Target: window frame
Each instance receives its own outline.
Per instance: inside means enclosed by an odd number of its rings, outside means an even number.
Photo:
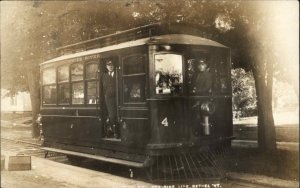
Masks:
[[[232,90],[231,81],[231,74],[230,57],[226,52],[222,51],[220,57],[220,58],[218,61],[218,72],[217,76],[218,82],[218,92],[222,95],[231,94]],[[222,91],[222,79],[225,79],[226,87],[225,91]],[[223,67],[221,64],[222,60],[223,61],[225,65]],[[221,72],[221,69],[225,69],[224,72]]]
[[[71,103],[71,97],[72,99],[71,90],[71,84],[70,79],[71,81],[71,75],[70,77],[71,73],[70,64],[65,64],[57,66],[57,104],[60,106],[66,105],[70,105]],[[60,100],[61,100],[60,95],[60,89],[58,88],[63,85],[68,85],[69,87],[69,102],[67,103],[61,103]],[[68,69],[68,81],[59,81],[59,68],[64,67],[65,65]]]
[[[147,54],[143,53],[135,53],[133,54],[132,54],[125,56],[122,57],[122,72],[121,81],[122,85],[121,88],[122,88],[121,92],[122,104],[125,105],[145,105],[147,102],[147,94],[148,90],[147,83],[148,64],[147,63]],[[143,89],[144,95],[143,93],[144,99],[141,101],[136,102],[132,101],[128,102],[128,101],[125,102],[124,90],[125,80],[129,78],[133,78],[136,77],[144,77],[144,91]],[[126,63],[126,59],[133,57],[143,57],[144,68],[144,72],[142,73],[128,74],[124,74],[124,68]]]
[[[153,87],[153,91],[150,92],[153,93],[156,98],[161,98],[178,97],[183,97],[185,95],[186,91],[185,87],[186,83],[186,75],[185,71],[186,67],[184,61],[185,63],[185,57],[184,53],[181,53],[173,51],[162,51],[154,53],[153,54],[153,82],[152,80]],[[169,94],[157,94],[156,91],[156,82],[154,77],[155,77],[156,68],[155,61],[155,56],[157,55],[161,55],[163,54],[171,54],[180,55],[182,58],[182,80],[183,78],[182,85],[182,89],[181,93],[175,95],[171,93]]]
[[[100,101],[99,102],[100,98],[100,79],[99,74],[100,70],[100,66],[99,59],[95,59],[95,60],[86,61],[84,64],[84,86],[85,84],[84,91],[85,95],[84,96],[84,104],[90,106],[96,106]],[[89,104],[88,101],[88,83],[91,82],[96,82],[96,103],[92,104]],[[96,64],[97,66],[96,77],[94,78],[87,78],[87,66],[91,64]]]
[[[206,61],[210,70],[209,72],[211,73],[212,77],[212,89],[211,93],[203,95],[191,93],[190,90],[188,83],[188,78],[187,69],[188,67],[186,66],[184,72],[185,70],[185,78],[186,82],[185,87],[186,91],[186,95],[190,97],[205,97],[210,96],[214,94],[219,90],[215,88],[217,84],[216,79],[217,77],[215,73],[216,69],[215,63],[216,61],[215,55],[212,55],[218,53],[214,50],[210,49],[202,49],[198,48],[200,49],[195,49],[191,51],[193,52],[186,55],[185,66],[186,64],[187,66],[187,61],[191,59],[191,56],[197,59],[202,58],[206,58]],[[193,54],[195,53],[199,56],[199,54],[203,54],[203,57],[194,57],[196,56],[190,54]],[[197,69],[196,65],[194,68]]]
[[[70,99],[70,104],[76,106],[84,106],[85,104],[86,97],[85,94],[85,74],[84,76],[85,72],[85,62],[81,61],[80,62],[76,62],[71,64],[69,64],[70,78],[70,86],[71,84],[70,91],[70,95],[71,93],[70,97],[71,101]],[[73,101],[73,85],[76,83],[82,83],[83,85],[83,103],[78,104],[74,104]],[[72,66],[76,65],[77,64],[82,64],[83,68],[82,73],[83,73],[82,78],[82,80],[77,80],[73,81],[72,78]]]
[[[41,81],[41,98],[42,98],[41,102],[42,106],[53,106],[57,105],[58,98],[57,100],[58,93],[57,90],[58,90],[57,85],[57,71],[56,67],[46,67],[40,70],[42,71],[40,73],[42,78]],[[55,102],[53,103],[44,103],[44,99],[45,99],[44,95],[45,93],[44,88],[48,86],[55,86],[56,94],[55,98]],[[54,69],[55,77],[55,81],[54,83],[50,83],[44,84],[44,72],[50,69]]]

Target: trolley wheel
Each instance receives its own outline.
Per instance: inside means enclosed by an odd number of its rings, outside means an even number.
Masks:
[[[67,157],[69,161],[72,165],[80,165],[84,159],[84,158],[77,156],[71,155],[67,155]]]

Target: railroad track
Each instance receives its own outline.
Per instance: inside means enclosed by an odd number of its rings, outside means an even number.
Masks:
[[[93,160],[87,159],[81,164],[76,166],[88,169],[98,171],[109,173],[113,175],[130,178],[130,172],[133,171],[133,178],[137,180],[149,181],[146,173],[142,173],[140,169],[135,169],[119,165],[105,163]],[[157,182],[152,182],[156,184],[167,185],[173,185],[177,187],[189,185],[191,181],[193,185],[197,185],[200,187],[205,185],[209,185],[215,187],[223,187],[221,188],[231,187],[235,188],[240,187],[259,187],[268,188],[269,186],[258,185],[253,183],[237,181],[238,180],[228,180],[224,179],[216,178],[211,179],[211,178],[206,179],[204,178],[196,180],[190,181],[164,181],[164,180]],[[40,149],[40,144],[22,140],[16,140],[8,138],[1,138],[1,149],[8,151],[16,155],[28,155],[40,158],[45,158],[46,151]],[[65,164],[72,164],[68,160],[66,155],[59,153],[49,152],[46,159]]]
[[[207,164],[213,166],[210,168],[206,166],[205,168],[209,170],[206,174],[200,173],[191,168],[191,164],[195,165],[196,161],[191,160],[192,155],[187,158],[187,156],[168,156],[168,158],[164,158],[156,161],[162,161],[154,166],[162,166],[167,167],[163,169],[167,172],[160,171],[152,174],[151,180],[156,181],[165,182],[170,180],[173,181],[177,179],[181,179],[180,175],[186,178],[184,179],[189,179],[194,178],[194,175],[198,174],[197,178],[204,179],[208,179],[219,180],[218,174],[216,174],[212,177],[207,173],[218,173],[215,164],[208,158]],[[54,152],[48,152],[40,149],[40,144],[24,140],[16,140],[8,138],[1,138],[1,145],[4,150],[9,151],[17,155],[28,155],[46,159],[66,164],[71,164],[65,154],[58,153]],[[113,164],[104,163],[102,162],[89,159],[85,159],[82,163],[75,165],[81,167],[99,171],[106,172],[121,176],[130,177],[130,171],[134,171],[134,177],[141,179],[149,179],[149,172],[141,173],[141,169],[136,169]],[[176,165],[178,170],[173,172],[170,165]],[[166,175],[172,177],[166,179]],[[183,169],[184,165],[190,168],[184,168]],[[200,161],[197,161],[197,167]],[[172,161],[174,164],[169,163]],[[201,162],[205,162],[202,159]],[[190,177],[188,176],[190,172]],[[168,169],[170,172],[169,174]]]

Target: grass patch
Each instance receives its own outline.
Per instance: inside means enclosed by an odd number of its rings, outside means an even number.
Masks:
[[[32,115],[32,113],[30,112],[14,113],[10,112],[12,113],[7,113],[1,112],[1,120],[12,121],[12,120],[16,120],[24,118],[31,117]]]
[[[261,175],[288,180],[295,180],[299,181],[299,152],[297,151],[278,150],[270,152],[261,151],[255,148],[233,148],[231,153],[230,153],[225,157],[223,162],[224,166],[228,171],[239,172],[254,174]]]

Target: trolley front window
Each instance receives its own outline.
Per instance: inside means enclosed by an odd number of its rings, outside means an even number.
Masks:
[[[155,78],[156,90],[156,94],[181,94],[183,91],[183,74],[182,55],[174,54],[159,54],[155,55]]]

